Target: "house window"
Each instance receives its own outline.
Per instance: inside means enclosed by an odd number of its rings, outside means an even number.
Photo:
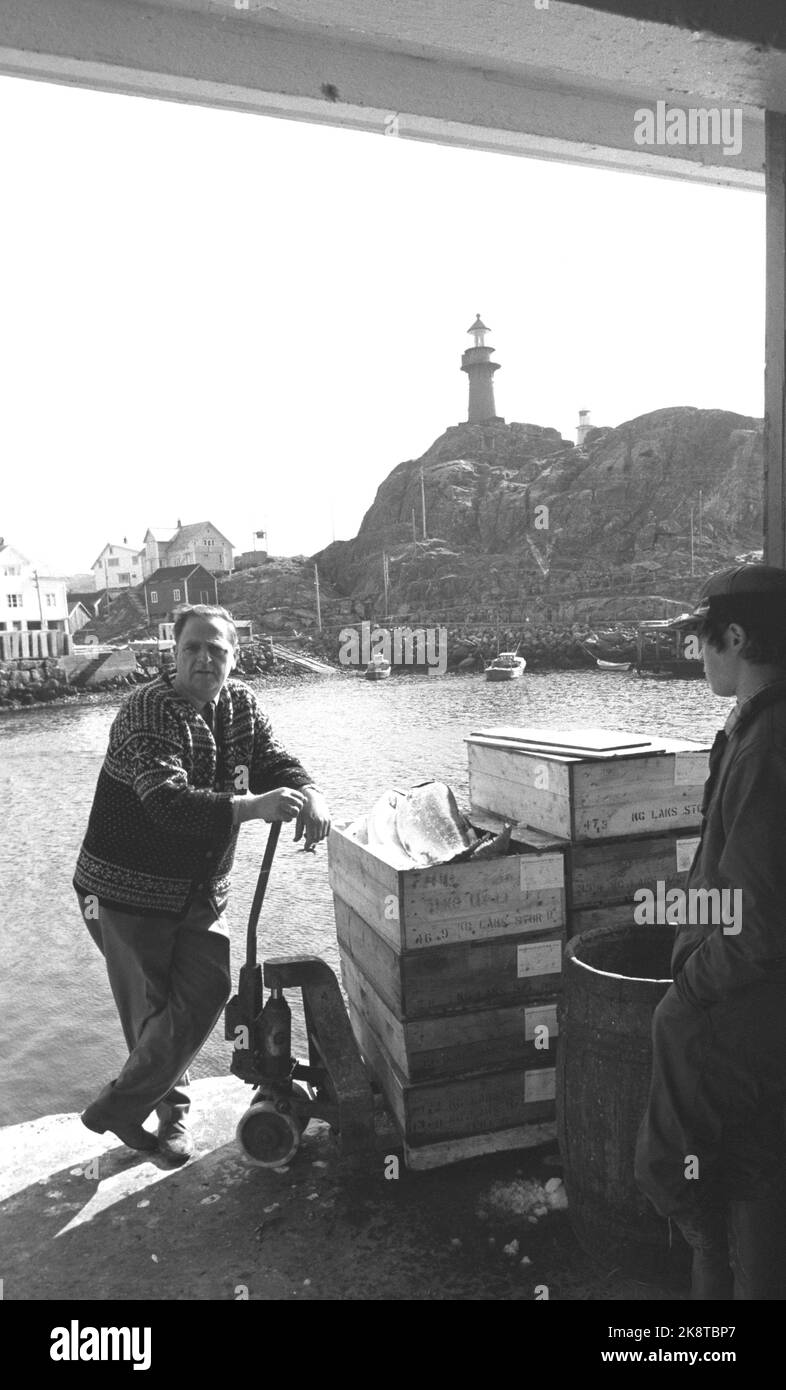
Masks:
[[[7,605],[12,608],[18,608],[23,606],[23,594],[9,593],[7,596]]]
[[[202,604],[209,604],[210,601],[208,591],[204,590],[199,590],[199,602]]]
[[[180,602],[181,596],[181,592],[180,588],[173,588],[173,602]]]
[[[47,592],[45,596],[46,598],[46,607],[56,607],[56,594],[49,592]]]
[[[8,566],[4,568],[3,573],[7,577],[20,575],[21,571],[21,566]]]
[[[120,558],[109,558],[107,562],[109,567],[118,567],[120,563]]]
[[[150,590],[150,602],[154,604],[158,604],[158,595],[156,590]]]
[[[130,584],[131,578],[130,572],[120,572],[118,575],[118,579],[121,584]]]

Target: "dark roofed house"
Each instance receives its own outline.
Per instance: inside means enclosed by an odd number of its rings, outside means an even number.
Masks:
[[[105,613],[109,603],[111,595],[109,589],[99,589],[95,590],[68,590],[68,596],[69,609],[80,603],[87,611],[90,617],[100,617]]]
[[[177,609],[186,604],[218,604],[218,588],[215,576],[201,565],[186,565],[170,567],[160,567],[144,581],[145,599],[150,620],[169,621]]]

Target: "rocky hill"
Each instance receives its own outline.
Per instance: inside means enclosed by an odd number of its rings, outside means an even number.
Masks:
[[[565,627],[661,616],[669,609],[653,601],[658,596],[677,602],[692,600],[703,576],[762,545],[763,421],[725,411],[679,407],[659,410],[612,428],[593,428],[581,450],[574,447],[554,429],[525,424],[457,425],[443,433],[420,458],[399,464],[381,484],[354,540],[334,543],[314,557],[267,558],[259,565],[219,581],[219,598],[238,618],[252,618],[256,632],[289,640],[310,634],[317,647],[314,563],[318,562],[325,652],[332,651],[329,630],[367,616],[381,622],[384,612],[383,553],[389,564],[388,613],[394,620],[429,616],[461,627],[464,616],[478,615],[481,626],[498,612],[516,634],[518,621]],[[147,627],[141,591],[128,591],[114,601],[105,619],[88,627],[106,641],[142,635]],[[694,573],[691,577],[691,508],[694,520]],[[425,496],[427,540],[423,539],[422,492]]]
[[[592,430],[582,450],[567,443],[556,430],[523,424],[458,425],[449,429],[419,459],[399,464],[380,486],[354,541],[334,543],[316,556],[321,574],[340,594],[364,603],[379,616],[383,590],[381,554],[389,553],[389,612],[401,615],[437,608],[483,607],[595,591],[667,593],[683,585],[691,570],[691,507],[694,515],[694,575],[701,576],[762,545],[763,422],[726,411],[680,407],[658,410],[615,427]],[[428,543],[423,543],[421,473],[425,498]],[[695,578],[686,585],[690,594],[698,587]]]
[[[258,566],[240,571],[219,582],[219,601],[227,607],[236,618],[249,618],[253,620],[255,632],[286,637],[297,636],[316,625],[316,602],[314,562],[303,556],[291,557],[270,557]],[[320,598],[322,613],[325,618],[344,611],[349,617],[352,613],[351,599],[343,601],[326,577],[320,574]]]

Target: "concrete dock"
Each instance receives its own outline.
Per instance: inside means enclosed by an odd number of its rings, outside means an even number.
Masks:
[[[425,1173],[408,1173],[401,1161],[395,1178],[397,1146],[365,1165],[339,1158],[336,1142],[325,1123],[312,1121],[289,1168],[274,1171],[250,1164],[235,1143],[234,1129],[252,1094],[233,1076],[196,1081],[192,1088],[196,1156],[180,1169],[126,1148],[113,1136],[92,1135],[74,1113],[50,1115],[0,1130],[0,1208],[5,1300],[536,1300],[676,1300],[685,1295],[641,1283],[593,1264],[576,1243],[565,1211],[551,1211],[539,1219],[527,1214],[527,1196],[561,1171],[554,1151],[496,1155]]]

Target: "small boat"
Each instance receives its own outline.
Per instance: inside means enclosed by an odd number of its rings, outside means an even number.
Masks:
[[[700,679],[704,677],[704,666],[695,640],[685,636],[680,629],[672,628],[670,619],[639,622],[637,627],[638,639],[638,651],[635,668],[639,676],[685,679]]]
[[[376,653],[365,668],[364,675],[365,679],[370,680],[380,680],[390,677],[392,669],[391,664],[381,653]]]
[[[626,662],[615,662],[603,660],[599,658],[595,658],[596,665],[597,669],[613,671],[623,671],[627,672],[633,669],[632,663]]]
[[[486,668],[484,673],[487,680],[509,680],[522,676],[526,667],[526,660],[515,652],[501,652]]]

